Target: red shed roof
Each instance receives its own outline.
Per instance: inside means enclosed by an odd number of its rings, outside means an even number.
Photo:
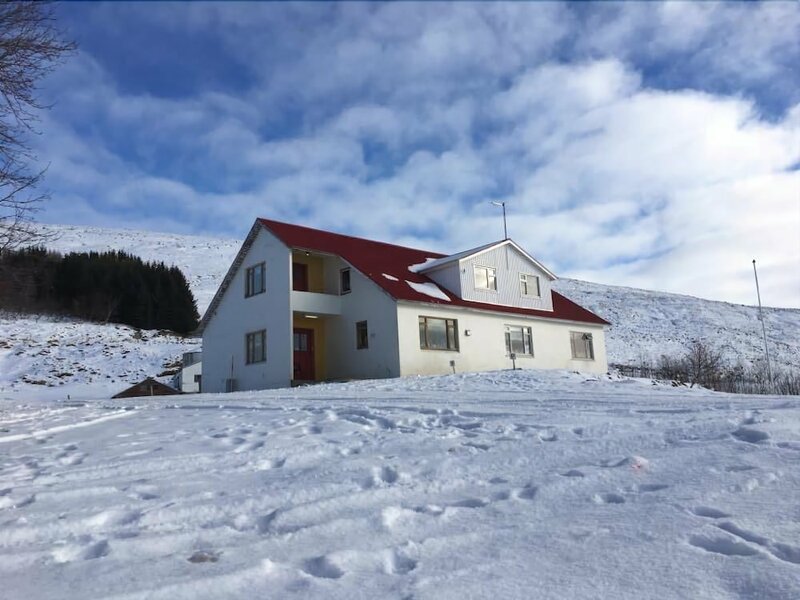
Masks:
[[[437,286],[450,300],[438,299],[418,291],[407,283],[437,285],[425,275],[409,271],[410,266],[422,264],[429,259],[444,258],[442,254],[344,235],[266,219],[257,220],[290,248],[321,252],[338,255],[371,280],[395,299],[440,305],[516,314],[532,317],[573,321],[605,325],[610,323],[554,291],[552,293],[553,311],[538,310],[470,301],[459,298],[442,287]]]

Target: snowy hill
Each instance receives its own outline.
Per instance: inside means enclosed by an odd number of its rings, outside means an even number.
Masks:
[[[556,290],[595,312],[613,324],[607,338],[609,362],[615,364],[640,364],[641,358],[656,359],[662,354],[680,355],[693,339],[703,339],[716,346],[732,361],[754,362],[763,356],[763,346],[757,308],[675,294],[604,285],[561,278],[554,286]],[[241,240],[71,226],[52,226],[42,226],[57,238],[48,245],[58,251],[124,250],[140,256],[146,260],[161,260],[177,265],[187,275],[202,315],[239,248]],[[782,309],[768,308],[765,315],[773,357],[778,365],[800,369],[800,309]]]
[[[182,352],[196,349],[198,341],[147,335],[145,339],[137,339],[130,328],[39,319],[23,319],[0,315],[0,393],[23,386],[23,377],[57,387],[58,393],[78,385],[93,384],[92,395],[97,398],[98,390],[119,390],[124,382],[134,383],[146,375],[157,375]],[[567,279],[556,281],[557,290],[612,322],[607,338],[609,363],[638,366],[643,360],[655,360],[662,354],[679,356],[693,339],[703,339],[718,347],[729,361],[749,363],[760,359],[763,353],[760,328],[756,308],[674,294],[603,285]],[[202,315],[240,246],[241,240],[74,226],[43,225],[43,230],[55,237],[47,245],[56,251],[123,250],[148,260],[161,261],[178,266],[186,274]],[[771,353],[775,363],[785,368],[800,369],[800,309],[769,309],[765,311]]]
[[[138,332],[132,328],[121,325],[88,323],[74,320],[0,313],[0,397],[16,398],[18,392],[35,392],[37,397],[63,400],[70,394],[84,398],[106,398],[149,376],[156,376],[174,368],[182,353],[199,349],[199,340],[182,338],[165,332],[151,331]],[[160,379],[167,383],[171,377],[165,376]]]
[[[764,351],[762,332],[757,307],[706,300],[689,296],[598,284],[561,278],[554,285],[556,290],[608,320],[612,325],[607,337],[607,348],[610,364],[639,365],[643,359],[653,361],[663,354],[670,356],[680,356],[693,340],[703,340],[721,351],[724,358],[734,364],[738,359],[747,364],[762,360]],[[783,368],[800,370],[800,309],[764,308],[764,314],[773,364]]]

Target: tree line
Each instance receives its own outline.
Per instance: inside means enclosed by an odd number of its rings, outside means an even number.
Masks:
[[[119,251],[60,254],[41,248],[25,248],[0,252],[0,309],[19,312],[60,314],[93,321],[119,323],[142,329],[164,329],[183,334],[191,333],[198,325],[198,313],[196,303],[183,273],[176,267],[166,265],[162,262],[146,262],[138,257]]]
[[[677,385],[701,386],[718,391],[746,394],[765,394],[796,395],[800,394],[800,375],[797,371],[773,368],[771,375],[764,361],[757,361],[751,365],[739,363],[733,365],[727,364],[719,350],[705,341],[694,340],[683,356],[673,356],[661,355],[654,365],[649,360],[642,358],[639,365],[610,365],[625,376],[650,378],[659,380],[670,381]]]

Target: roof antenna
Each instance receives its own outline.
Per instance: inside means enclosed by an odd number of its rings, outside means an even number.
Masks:
[[[504,236],[504,240],[508,239],[507,229],[505,201],[500,202],[494,201],[489,202],[493,205],[502,207],[503,214]]]

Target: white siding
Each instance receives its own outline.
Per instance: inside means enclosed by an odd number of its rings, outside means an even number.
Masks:
[[[291,253],[285,245],[268,231],[261,228],[203,333],[203,392],[224,392],[227,378],[236,379],[236,390],[249,390],[288,386],[292,372],[290,288]],[[245,334],[266,329],[266,362],[247,365],[245,361]],[[266,262],[266,292],[245,299],[245,269],[262,261]]]
[[[327,378],[332,379],[350,379],[395,377],[400,375],[397,333],[397,315],[394,301],[373,282],[351,267],[351,292],[341,296],[341,316],[325,319]],[[325,260],[325,281],[335,281],[337,291],[340,269],[348,267],[347,263],[338,258]],[[356,324],[360,321],[368,321],[368,349],[356,349]]]
[[[461,282],[462,298],[466,300],[535,309],[552,311],[552,301],[550,279],[543,271],[512,246],[507,244],[499,247],[459,261]],[[497,290],[476,289],[473,269],[475,265],[496,268]],[[539,277],[541,297],[522,296],[519,280],[520,273],[531,274]]]
[[[454,261],[441,268],[431,271],[424,274],[439,285],[458,297],[461,297],[462,283],[462,279],[460,273],[459,261]]]
[[[595,373],[606,373],[607,367],[603,326],[578,324],[553,320],[532,319],[514,315],[493,314],[482,312],[440,308],[430,305],[411,303],[398,303],[397,315],[401,375],[424,374],[440,374],[453,372],[448,362],[455,359],[457,372],[485,371],[511,368],[512,364],[505,347],[505,324],[532,327],[534,357],[520,357],[517,361],[517,368],[565,369]],[[459,351],[424,350],[420,348],[418,316],[458,319]],[[570,331],[581,331],[593,334],[595,360],[577,360],[572,358]]]
[[[185,393],[197,393],[201,391],[201,387],[195,380],[195,375],[202,375],[202,362],[196,362],[182,369],[180,381],[181,381],[181,391]]]

